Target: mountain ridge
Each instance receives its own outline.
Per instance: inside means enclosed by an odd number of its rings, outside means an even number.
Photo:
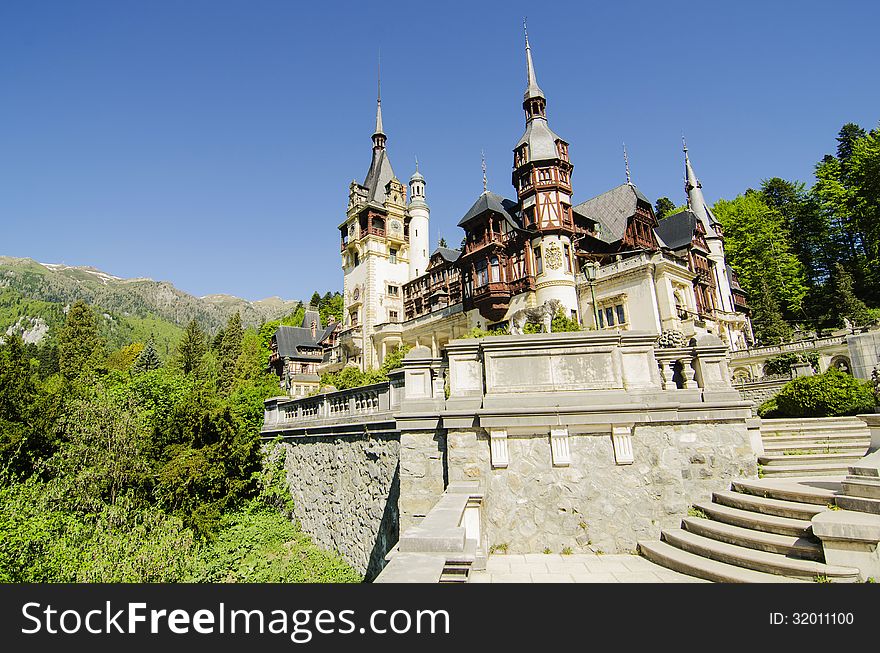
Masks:
[[[138,318],[159,318],[183,328],[192,319],[209,332],[215,332],[236,312],[240,313],[243,326],[257,326],[264,322],[279,319],[293,312],[299,304],[300,300],[286,300],[276,296],[254,301],[247,300],[230,294],[215,294],[199,297],[181,290],[168,281],[157,281],[147,277],[125,278],[108,273],[92,266],[73,266],[55,263],[43,263],[31,258],[0,256],[0,289],[7,288],[28,299],[55,304],[68,305],[79,299],[108,311]],[[11,325],[0,325],[0,333]],[[33,319],[41,316],[27,315]]]

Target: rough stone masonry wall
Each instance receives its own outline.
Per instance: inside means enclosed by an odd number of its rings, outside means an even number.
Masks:
[[[738,384],[734,386],[744,400],[754,402],[756,408],[779,393],[784,386],[790,381],[787,380],[779,380],[775,381],[758,382],[742,384]]]
[[[637,425],[633,435],[634,464],[616,465],[610,433],[570,434],[571,466],[553,467],[548,433],[508,436],[509,468],[491,469],[488,440],[484,431],[455,431],[448,434],[449,480],[482,480],[485,488],[484,523],[490,546],[506,545],[511,553],[579,551],[632,552],[641,539],[657,539],[662,528],[677,527],[693,502],[710,499],[712,491],[727,489],[733,477],[756,477],[756,461],[743,423],[684,423]]]
[[[286,475],[294,505],[294,514],[304,531],[311,535],[319,547],[338,552],[370,581],[383,568],[385,555],[398,540],[399,456],[399,441],[397,437],[385,436],[331,437],[300,437],[284,442]]]

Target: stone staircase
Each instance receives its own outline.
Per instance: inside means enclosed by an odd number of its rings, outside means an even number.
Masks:
[[[849,467],[866,454],[870,443],[870,432],[865,422],[857,417],[837,417],[833,418],[767,419],[761,420],[761,434],[765,453],[758,457],[760,476],[768,478],[773,477],[845,475]]]
[[[858,569],[825,564],[822,543],[813,536],[810,520],[817,513],[829,510],[834,501],[834,487],[839,487],[839,479],[764,479],[735,481],[729,491],[714,492],[711,502],[696,503],[688,516],[682,520],[680,528],[663,530],[660,541],[639,542],[639,552],[651,561],[678,572],[717,582],[788,582],[811,581],[858,582]]]

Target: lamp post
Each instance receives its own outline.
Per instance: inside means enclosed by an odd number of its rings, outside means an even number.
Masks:
[[[587,261],[583,267],[584,274],[589,284],[591,293],[594,322],[594,328],[598,330],[599,328],[598,312],[595,295],[595,284],[599,266],[598,262],[594,261]]]

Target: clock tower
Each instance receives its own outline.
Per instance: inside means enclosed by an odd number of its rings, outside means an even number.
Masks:
[[[373,147],[370,168],[362,185],[353,180],[349,188],[349,200],[345,219],[340,225],[342,267],[344,272],[344,297],[343,327],[339,337],[344,358],[365,370],[378,367],[382,361],[372,337],[378,326],[403,321],[402,285],[410,280],[410,216],[407,210],[407,189],[395,175],[388,157],[382,119],[380,94],[377,98],[376,128],[372,136]]]

